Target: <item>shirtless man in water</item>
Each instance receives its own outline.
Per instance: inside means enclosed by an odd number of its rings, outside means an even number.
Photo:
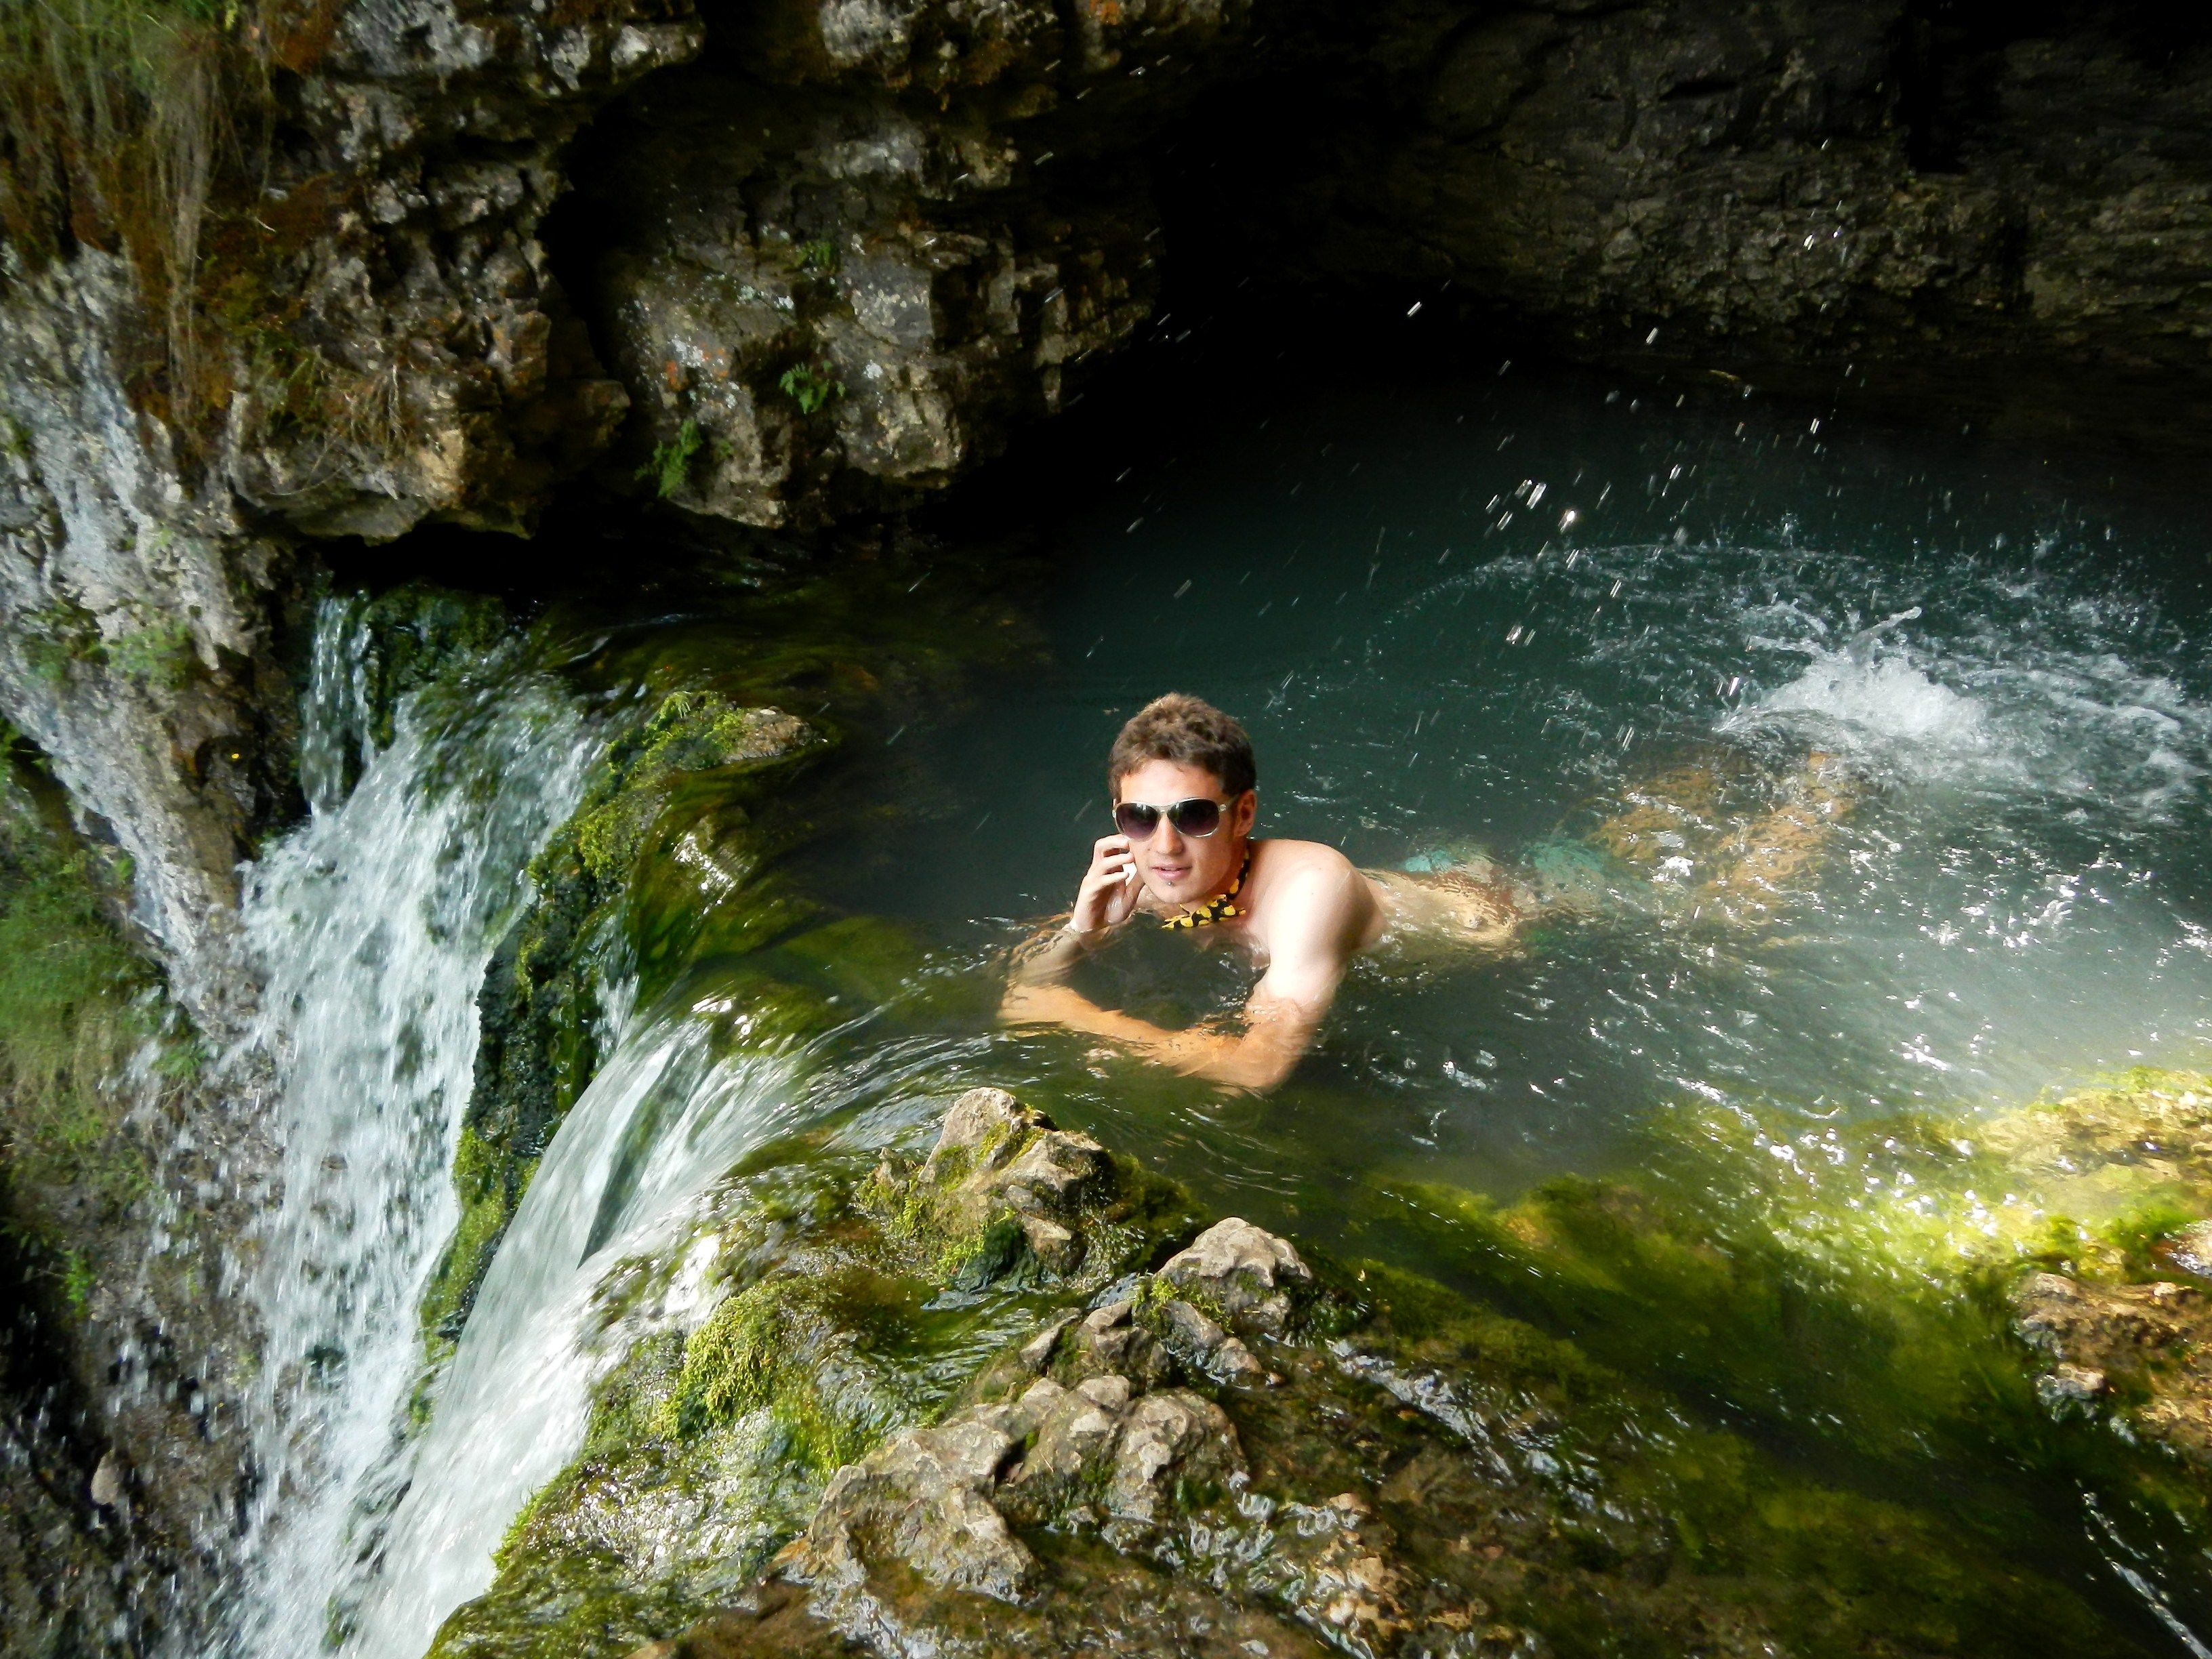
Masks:
[[[1109,780],[1117,833],[1098,839],[1066,923],[1042,933],[1020,952],[1000,1009],[1008,1024],[1058,1025],[1105,1039],[1152,1060],[1235,1090],[1265,1092],[1284,1081],[1311,1042],[1335,995],[1350,957],[1391,937],[1428,935],[1464,948],[1505,948],[1543,896],[1483,862],[1425,874],[1364,871],[1324,843],[1254,836],[1256,771],[1251,744],[1240,723],[1198,698],[1174,693],[1149,703],[1126,724],[1109,756]],[[1175,1031],[1095,1004],[1066,982],[1087,953],[1140,913],[1170,928],[1217,927],[1265,967],[1245,1006],[1241,1033],[1199,1025]],[[1773,813],[1747,840],[1738,870],[1708,890],[1727,914],[1730,891],[1771,890],[1773,878],[1805,863],[1840,797]]]

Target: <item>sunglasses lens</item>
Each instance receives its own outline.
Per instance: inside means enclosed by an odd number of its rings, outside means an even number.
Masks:
[[[1119,832],[1134,841],[1149,837],[1157,827],[1162,815],[1159,807],[1137,803],[1122,803],[1115,807],[1115,821]]]
[[[1210,836],[1218,828],[1221,810],[1218,802],[1206,799],[1193,799],[1179,802],[1170,809],[1170,816],[1178,831],[1184,835],[1203,838]]]

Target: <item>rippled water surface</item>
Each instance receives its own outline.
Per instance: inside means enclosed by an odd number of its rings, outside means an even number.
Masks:
[[[1510,860],[1649,801],[1694,804],[1723,844],[1786,799],[1809,754],[1829,755],[1851,809],[1763,926],[1731,926],[1685,899],[1726,857],[1657,874],[1666,919],[1547,927],[1506,959],[1363,962],[1314,1057],[1267,1103],[1219,1099],[1195,1085],[1129,1096],[1123,1062],[1071,1082],[1068,1042],[1021,1041],[1019,1065],[1124,1130],[1175,1148],[1186,1173],[1295,1219],[1322,1188],[1385,1170],[1511,1194],[1545,1172],[1602,1167],[1655,1107],[1686,1098],[1759,1103],[1825,1121],[1918,1104],[1985,1108],[2132,1064],[2203,1065],[2212,1031],[2212,672],[2202,619],[2204,536],[2185,512],[2130,506],[2119,487],[2069,495],[2029,463],[1915,434],[1835,434],[1750,400],[1688,410],[1585,381],[1522,385],[1510,376],[1411,395],[1292,394],[1163,440],[1056,532],[1053,668],[1003,687],[972,717],[896,734],[910,814],[887,844],[846,847],[834,872],[850,902],[912,919],[954,954],[1004,945],[1011,921],[1065,908],[1105,817],[1103,756],[1121,718],[1167,688],[1206,695],[1246,720],[1261,754],[1262,831],[1329,841],[1370,867],[1469,842]],[[1253,975],[1200,939],[1134,940],[1097,989],[1178,1019],[1233,1001]]]

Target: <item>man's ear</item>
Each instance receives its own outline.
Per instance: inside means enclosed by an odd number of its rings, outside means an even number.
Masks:
[[[1249,836],[1256,820],[1256,789],[1249,789],[1241,794],[1231,805],[1231,833],[1239,838]]]

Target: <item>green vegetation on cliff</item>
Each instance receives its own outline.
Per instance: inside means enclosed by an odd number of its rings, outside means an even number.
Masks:
[[[737,942],[757,929],[768,937],[788,918],[772,895],[703,914],[709,896],[726,896],[747,874],[755,855],[737,839],[748,820],[735,799],[723,802],[719,825],[693,815],[679,828],[662,824],[684,782],[705,777],[727,796],[756,773],[782,768],[819,744],[810,727],[775,709],[746,708],[711,690],[678,690],[664,697],[648,717],[615,739],[594,772],[578,811],[559,829],[532,865],[532,902],[496,950],[480,998],[481,1033],[475,1082],[454,1174],[464,1213],[422,1309],[426,1332],[434,1342],[451,1341],[551,1134],[595,1073],[601,1060],[601,1012],[605,995],[617,984],[631,980],[646,998],[665,989],[654,939],[640,935],[655,924],[716,929]],[[684,863],[643,856],[666,851],[665,842],[683,837],[696,853],[711,835],[726,855],[712,869],[726,892],[676,896],[687,917],[655,909],[654,878],[668,866]]]
[[[122,371],[143,409],[169,420],[188,441],[200,423],[219,415],[228,391],[233,337],[209,277],[234,285],[247,266],[239,249],[274,237],[261,216],[240,212],[241,200],[261,183],[254,159],[266,152],[272,72],[299,72],[320,55],[336,21],[332,6],[313,0],[258,0],[216,6],[204,0],[0,0],[0,122],[9,141],[0,148],[0,234],[31,262],[63,256],[82,242],[123,253],[133,266],[145,326]],[[254,326],[266,327],[267,295],[257,284]]]
[[[872,916],[839,915],[800,893],[777,872],[779,859],[820,831],[811,816],[831,786],[823,769],[855,734],[868,742],[957,701],[972,678],[1034,650],[1029,629],[1003,596],[1023,568],[1000,558],[957,556],[927,544],[872,544],[788,568],[738,559],[653,602],[676,605],[690,619],[673,624],[662,609],[642,635],[592,625],[599,642],[568,671],[586,693],[610,705],[608,744],[574,814],[531,866],[532,900],[497,949],[479,995],[480,1047],[455,1177],[464,1218],[423,1302],[422,1322],[434,1355],[459,1335],[490,1260],[547,1146],[603,1062],[611,1004],[649,1010],[678,997],[702,963],[743,981],[743,995],[727,995],[725,1042],[759,1048],[803,1041],[887,1001],[910,977],[917,947],[900,929]]]
[[[57,787],[19,750],[0,778],[0,1137],[12,1224],[66,1251],[71,1227],[59,1217],[88,1206],[100,1218],[136,1195],[143,1179],[143,1162],[121,1130],[126,1096],[116,1086],[121,1073],[161,1028],[155,978],[149,964],[125,943],[117,922],[126,881],[119,854],[103,857],[77,838]]]

